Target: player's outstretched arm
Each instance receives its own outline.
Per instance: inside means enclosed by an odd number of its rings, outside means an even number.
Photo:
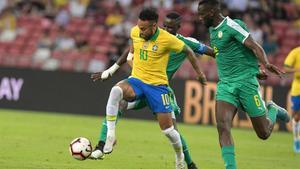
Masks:
[[[205,74],[201,71],[198,65],[198,60],[195,54],[192,50],[191,48],[186,45],[185,45],[183,49],[183,52],[185,52],[187,56],[187,57],[192,65],[197,74],[197,80],[199,80],[201,84],[205,85],[207,81]]]
[[[254,41],[252,37],[249,35],[247,39],[244,41],[244,45],[253,51],[256,56],[266,69],[272,73],[273,73],[281,77],[281,76],[284,72],[281,70],[276,66],[270,63],[269,62],[265,53],[263,49],[258,43]]]
[[[128,47],[122,54],[118,59],[116,62],[116,63],[106,70],[102,72],[98,72],[94,73],[91,75],[91,79],[94,81],[101,80],[106,80],[114,74],[120,67],[121,66],[125,63],[127,62],[127,57],[130,50],[130,47]]]
[[[291,73],[300,72],[300,68],[295,68],[288,65],[284,65],[284,71],[287,73]]]
[[[205,54],[214,58],[215,58],[215,54],[212,48],[208,46],[206,46],[207,48],[205,52],[203,53]]]

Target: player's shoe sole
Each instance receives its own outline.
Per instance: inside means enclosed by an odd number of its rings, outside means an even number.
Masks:
[[[267,103],[267,107],[271,106],[275,107],[278,111],[277,114],[277,118],[286,123],[288,123],[290,121],[290,117],[287,111],[288,110],[286,110],[283,108],[279,106],[272,101],[270,101]]]

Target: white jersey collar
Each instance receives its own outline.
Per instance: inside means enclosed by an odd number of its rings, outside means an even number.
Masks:
[[[229,16],[225,17],[224,18],[216,27],[213,27],[214,30],[218,29],[224,22],[228,17]]]

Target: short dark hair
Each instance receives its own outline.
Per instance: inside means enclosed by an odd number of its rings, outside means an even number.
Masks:
[[[180,21],[181,19],[180,13],[179,15],[177,12],[171,12],[166,15],[167,18],[176,20]]]
[[[144,21],[153,21],[157,22],[158,20],[158,14],[155,8],[149,7],[150,8],[145,8],[141,11],[139,15],[139,19],[143,20]]]
[[[200,0],[198,6],[200,5],[207,4],[213,6],[219,6],[220,4],[219,0]]]

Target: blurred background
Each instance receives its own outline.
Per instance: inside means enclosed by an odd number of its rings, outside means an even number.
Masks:
[[[167,12],[174,10],[181,14],[183,19],[180,33],[185,36],[190,36],[195,38],[204,43],[208,44],[209,40],[209,35],[207,29],[197,21],[197,16],[196,14],[198,1],[192,0],[111,0],[107,1],[101,0],[0,0],[0,67],[27,68],[38,70],[42,70],[53,71],[60,70],[72,72],[89,72],[102,71],[114,63],[128,44],[130,28],[136,24],[137,15],[143,6],[153,6],[158,9],[160,16],[160,25],[163,18]],[[223,15],[242,19],[247,25],[254,39],[262,45],[266,52],[270,61],[281,67],[285,58],[291,49],[300,45],[300,0],[222,0]],[[209,80],[214,81],[218,80],[214,61],[204,55],[201,59],[201,64],[207,75]],[[195,76],[191,67],[188,63],[183,65],[176,75],[176,78],[185,79],[189,79]],[[290,78],[280,79],[272,76],[264,83],[274,85],[289,85]],[[130,72],[129,68],[125,66],[124,71]]]
[[[182,22],[180,33],[185,36],[190,36],[209,45],[209,36],[207,28],[199,23],[197,19],[198,0],[0,0],[0,151],[0,168],[61,169],[61,168],[76,169],[112,168],[133,169],[174,168],[174,158],[166,138],[162,135],[151,111],[147,109],[124,112],[119,124],[117,151],[100,161],[78,162],[69,155],[68,148],[70,141],[79,136],[90,138],[94,146],[97,141],[98,135],[102,120],[106,113],[106,103],[112,86],[129,75],[131,70],[126,64],[110,79],[104,82],[93,82],[90,78],[91,72],[102,71],[111,66],[121,54],[128,44],[130,28],[136,24],[139,12],[145,6],[157,7],[160,16],[159,21],[160,26],[165,15],[170,11],[176,11],[182,15]],[[216,127],[206,125],[215,125],[215,99],[217,76],[215,61],[207,56],[200,56],[200,63],[209,81],[204,88],[194,78],[194,72],[189,62],[184,63],[171,82],[171,86],[175,91],[178,104],[183,112],[176,119],[192,150],[193,159],[202,168],[219,169],[224,167],[220,152]],[[223,15],[241,19],[247,24],[253,38],[262,45],[271,62],[282,68],[284,60],[293,47],[300,46],[300,0],[222,0]],[[299,157],[293,153],[293,135],[287,132],[275,132],[267,143],[260,141],[252,130],[234,129],[234,136],[237,141],[238,165],[244,169],[294,169],[299,168]],[[283,77],[269,76],[268,81],[262,81],[262,97],[266,100],[273,100],[290,112],[291,104],[289,93],[292,76]],[[240,111],[233,120],[233,128],[252,128],[251,122],[244,112]],[[291,123],[276,123],[274,130],[293,131]],[[135,118],[140,120],[124,119],[126,118]],[[262,149],[264,155],[258,155]]]

